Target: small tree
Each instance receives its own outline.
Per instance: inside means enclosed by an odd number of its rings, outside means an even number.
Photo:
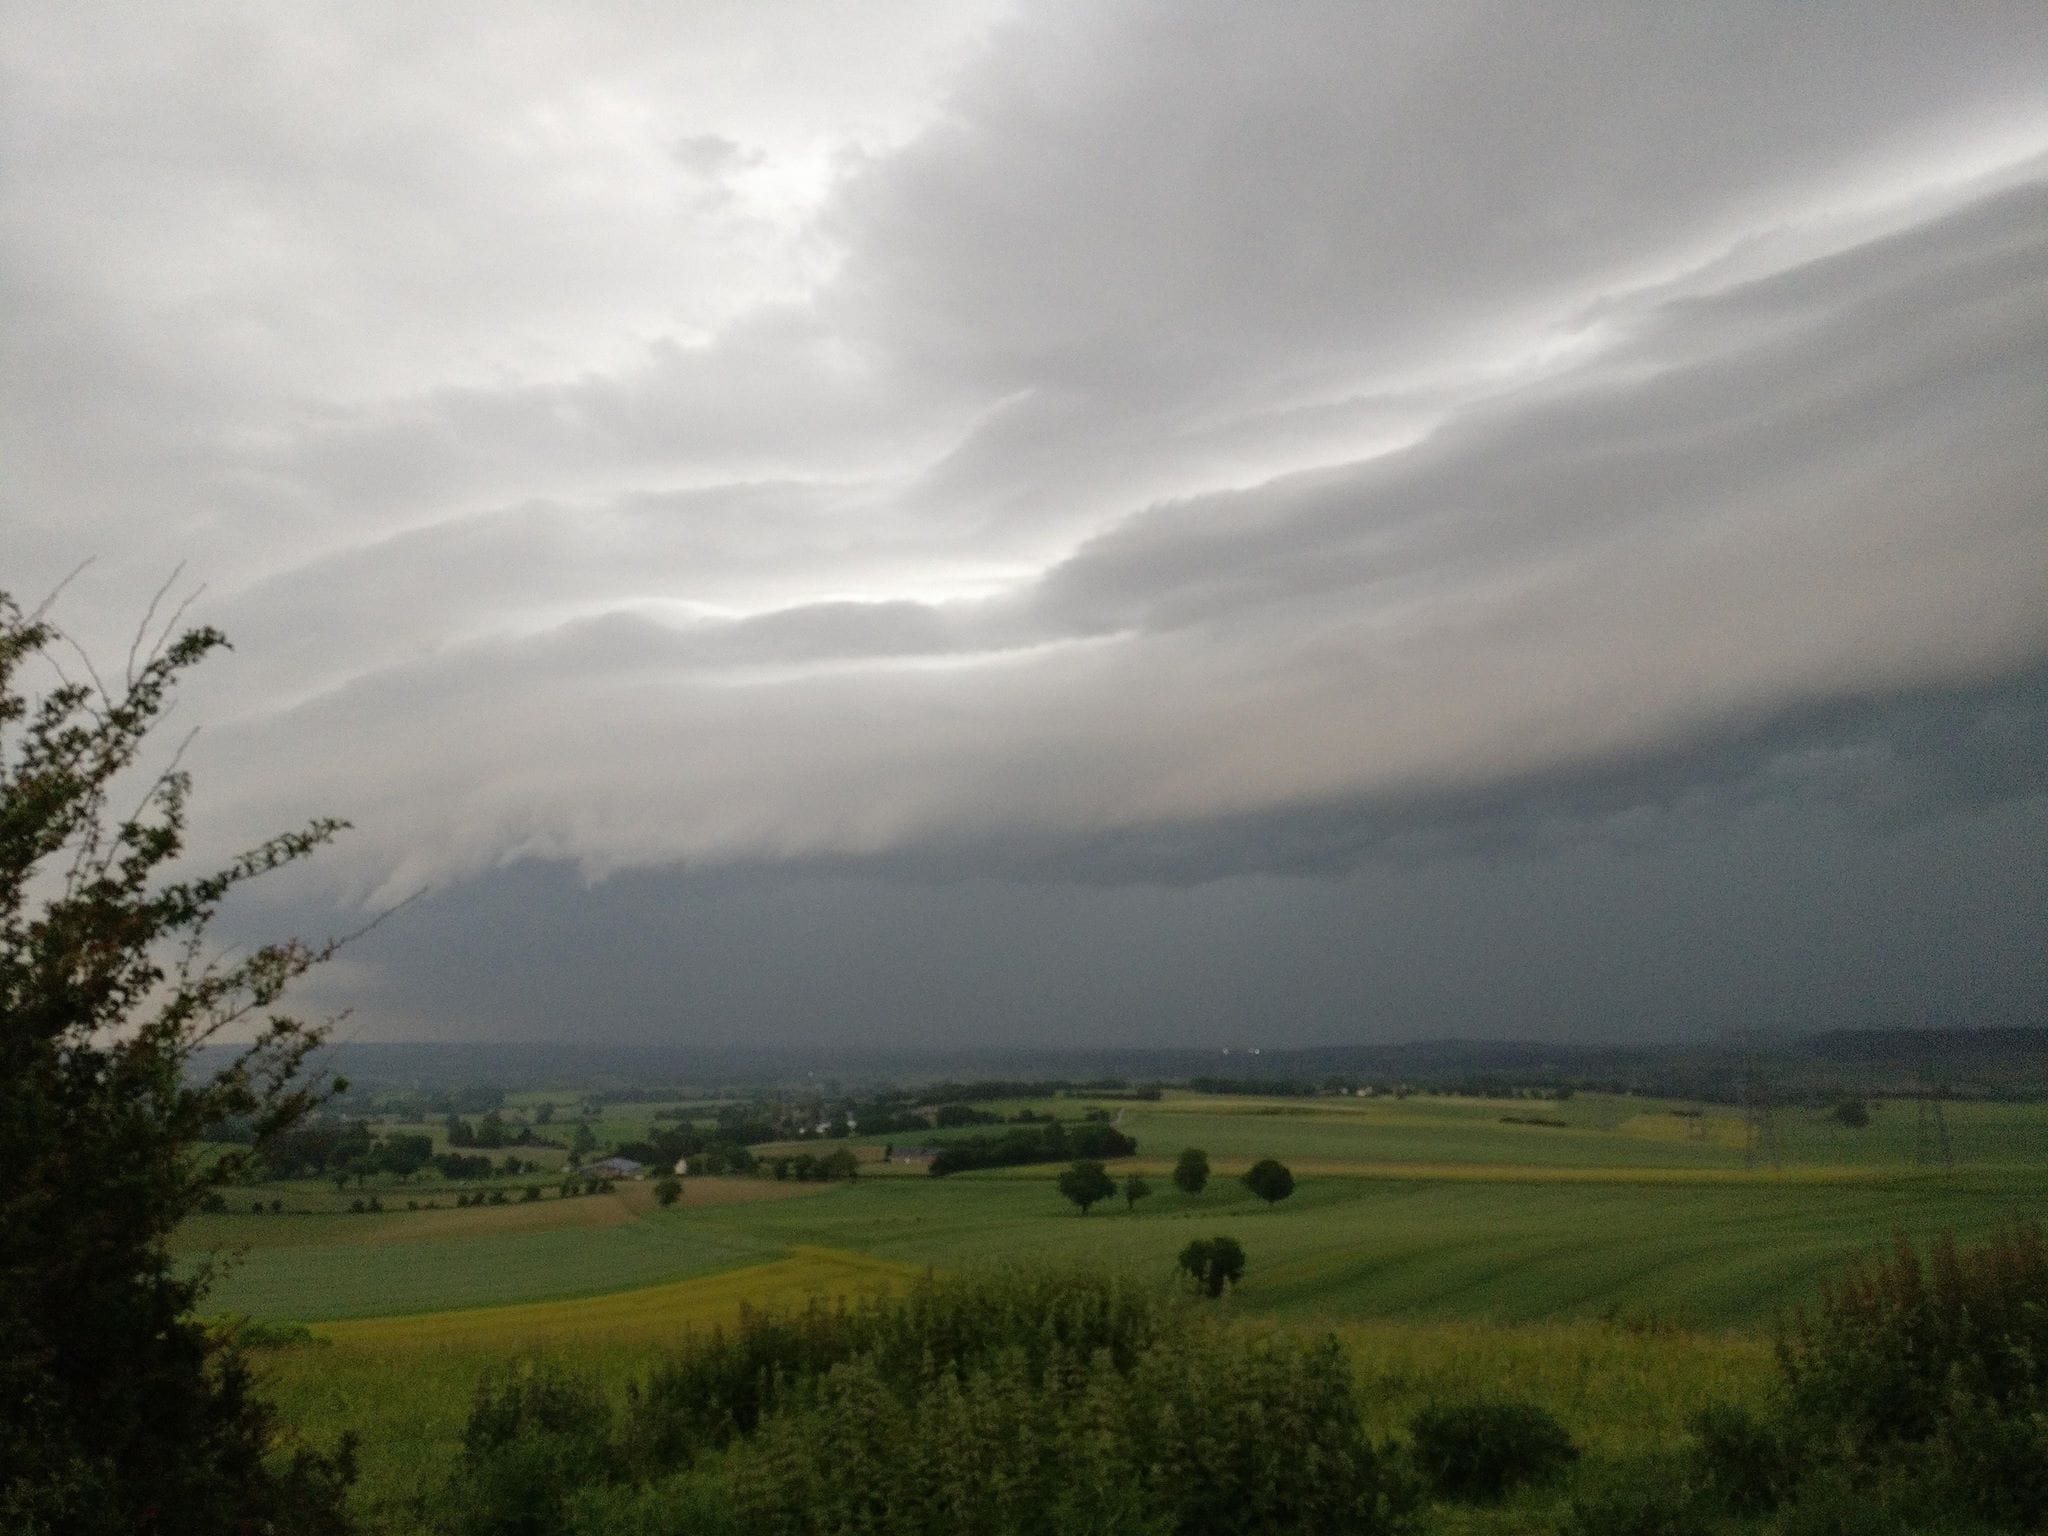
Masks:
[[[1866,1103],[1860,1099],[1845,1099],[1836,1106],[1832,1113],[1834,1120],[1843,1126],[1853,1129],[1864,1129],[1870,1124],[1870,1115]]]
[[[1241,1281],[1245,1266],[1245,1254],[1240,1244],[1228,1236],[1219,1236],[1209,1239],[1191,1241],[1181,1252],[1177,1266],[1192,1282],[1199,1293],[1213,1299],[1221,1296],[1225,1289]]]
[[[1152,1192],[1149,1182],[1140,1174],[1130,1173],[1124,1181],[1122,1192],[1127,1204],[1127,1211],[1133,1211],[1137,1202],[1148,1197]]]
[[[173,1263],[165,1240],[188,1213],[217,1206],[225,1188],[326,1095],[301,1072],[324,1030],[274,1011],[288,985],[335,950],[291,939],[233,957],[209,958],[208,931],[223,902],[244,883],[313,852],[343,825],[324,820],[268,840],[207,875],[169,877],[183,848],[190,780],[174,761],[134,795],[131,777],[181,675],[226,642],[206,628],[138,641],[114,686],[66,680],[56,657],[60,633],[0,593],[0,1168],[0,1442],[8,1465],[0,1484],[0,1527],[10,1531],[339,1532],[350,1459],[299,1451],[280,1465],[276,1424],[233,1340],[194,1318],[206,1279]],[[235,1121],[251,1132],[242,1145],[202,1158],[199,1147]],[[40,661],[59,682],[35,698],[20,681]],[[200,1047],[224,1045],[243,1029],[254,1034],[202,1068]]]
[[[1183,1193],[1192,1196],[1202,1194],[1210,1175],[1209,1162],[1206,1153],[1200,1149],[1188,1148],[1181,1153],[1172,1176],[1175,1184]]]
[[[1116,1186],[1101,1161],[1081,1160],[1059,1175],[1058,1186],[1063,1196],[1079,1207],[1080,1214],[1085,1216],[1092,1205],[1115,1194]]]
[[[664,1208],[674,1205],[682,1193],[682,1183],[676,1176],[670,1175],[662,1178],[653,1187],[653,1192],[659,1205]]]
[[[1294,1189],[1294,1180],[1290,1170],[1283,1164],[1273,1159],[1264,1159],[1253,1165],[1242,1177],[1242,1183],[1256,1195],[1270,1205],[1289,1197]]]

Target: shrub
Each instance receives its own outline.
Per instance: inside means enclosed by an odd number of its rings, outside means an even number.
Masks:
[[[653,1192],[659,1205],[665,1208],[674,1205],[682,1193],[682,1182],[672,1174],[658,1181],[653,1188]]]
[[[1177,1161],[1172,1177],[1176,1187],[1189,1196],[1199,1195],[1205,1187],[1210,1174],[1209,1162],[1206,1153],[1200,1149],[1191,1148],[1183,1150]]]
[[[572,1536],[743,1536],[734,1521],[722,1482],[701,1477],[671,1476],[647,1485],[598,1484],[585,1487],[571,1497],[565,1510],[566,1530]]]
[[[1123,1368],[1108,1349],[1087,1355],[1056,1350],[1038,1373],[1022,1350],[1006,1350],[965,1372],[931,1368],[905,1392],[872,1357],[837,1366],[726,1457],[739,1527],[766,1536],[853,1536],[856,1532],[970,1530],[982,1536],[1051,1532],[1081,1536],[1241,1536],[1272,1531],[1361,1536],[1394,1530],[1412,1502],[1409,1484],[1363,1432],[1350,1369],[1336,1340],[1265,1336],[1193,1324],[1161,1336]]]
[[[958,1373],[978,1369],[1005,1352],[1021,1353],[1029,1382],[1039,1382],[1058,1358],[1085,1358],[1104,1349],[1123,1371],[1171,1325],[1173,1310],[1167,1300],[1120,1277],[1047,1270],[922,1281],[901,1297],[870,1299],[857,1306],[814,1304],[799,1312],[743,1311],[737,1328],[693,1336],[629,1390],[629,1433],[635,1455],[645,1465],[668,1467],[753,1432],[766,1414],[841,1363],[865,1356],[895,1389],[908,1391],[927,1378],[935,1361]]]
[[[1761,1514],[1773,1509],[1797,1482],[1799,1458],[1780,1430],[1739,1407],[1716,1403],[1695,1416],[1690,1426],[1695,1439],[1694,1466],[1703,1488],[1730,1511],[1745,1515]]]
[[[1511,1401],[1478,1399],[1457,1403],[1433,1405],[1416,1414],[1410,1425],[1413,1458],[1424,1479],[1438,1495],[1480,1501],[1497,1499],[1516,1486],[1550,1479],[1577,1458],[1579,1452],[1558,1420],[1537,1405]]]
[[[1717,1526],[1690,1496],[1674,1469],[1627,1467],[1611,1473],[1594,1487],[1574,1496],[1559,1530],[1561,1536],[1713,1536]]]
[[[1812,1479],[1783,1514],[1778,1526],[1779,1536],[1916,1536],[1916,1529],[1879,1489],[1859,1485],[1838,1468]]]
[[[2048,1409],[2048,1246],[2038,1225],[2005,1226],[1980,1246],[1959,1252],[1950,1234],[1936,1238],[1926,1262],[1902,1235],[1888,1258],[1860,1263],[1824,1291],[1817,1315],[1799,1315],[1779,1340],[1779,1356],[1795,1415],[1821,1430],[1842,1435],[1854,1456],[1867,1459],[1896,1444],[1928,1441],[1948,1416],[1958,1393],[1996,1417],[2022,1417]]]
[[[572,1530],[571,1500],[586,1486],[614,1481],[622,1468],[610,1440],[611,1407],[598,1385],[545,1360],[529,1360],[488,1372],[478,1384],[464,1432],[456,1473],[445,1493],[442,1523],[451,1536],[567,1536]]]

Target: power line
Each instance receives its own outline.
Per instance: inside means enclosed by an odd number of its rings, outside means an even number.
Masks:
[[[1753,1170],[1767,1157],[1774,1171],[1782,1168],[1782,1151],[1778,1136],[1775,1115],[1757,1051],[1753,1043],[1746,1043],[1740,1093],[1745,1133],[1745,1167]]]

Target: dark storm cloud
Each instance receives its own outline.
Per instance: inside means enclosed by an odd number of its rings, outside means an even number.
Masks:
[[[775,870],[809,891],[871,892],[910,931],[930,880],[963,881],[962,945],[1065,891],[1108,921],[1196,937],[1276,892],[1309,934],[1426,876],[1439,932],[1402,930],[1433,974],[1517,898],[1614,911],[1621,890],[1677,893],[1770,827],[1792,859],[1772,900],[1879,867],[1940,826],[1992,891],[2039,883],[2039,685],[2048,638],[2048,13],[2036,6],[1643,8],[1034,6],[1013,11],[904,3],[789,27],[753,7],[363,7],[288,24],[260,5],[147,13],[26,5],[3,50],[10,171],[0,191],[0,274],[16,296],[3,381],[8,586],[37,594],[88,553],[102,566],[66,598],[68,623],[105,646],[181,558],[242,649],[198,691],[195,763],[225,843],[328,809],[360,824],[326,878],[350,898],[476,878],[559,916],[554,888],[488,872],[537,861],[604,878],[608,913],[729,865],[770,928]],[[851,894],[785,914],[834,954],[860,926]],[[1869,949],[1889,918],[1836,905],[1812,920],[1844,954]],[[1699,921],[1754,936],[1737,881],[1702,877]],[[1100,997],[1129,995],[1145,968],[1100,962]],[[1369,974],[1302,962],[1345,996]]]

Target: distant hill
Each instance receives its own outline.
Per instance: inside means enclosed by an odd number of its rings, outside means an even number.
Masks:
[[[728,1087],[954,1079],[1183,1082],[1198,1079],[1304,1088],[1371,1083],[1476,1092],[1511,1086],[1598,1089],[1727,1102],[1736,1098],[1751,1062],[1775,1099],[1822,1098],[1832,1094],[1908,1095],[1931,1091],[1962,1097],[2048,1098],[2048,1026],[1963,1030],[1833,1030],[1819,1033],[1663,1044],[1447,1039],[1248,1050],[998,1049],[910,1052],[694,1050],[674,1045],[601,1045],[578,1042],[414,1042],[337,1044],[322,1053],[319,1064],[366,1087],[425,1089],[485,1081],[511,1091],[542,1086],[612,1088],[662,1084],[701,1090]],[[202,1055],[201,1068],[225,1058],[217,1048]]]

